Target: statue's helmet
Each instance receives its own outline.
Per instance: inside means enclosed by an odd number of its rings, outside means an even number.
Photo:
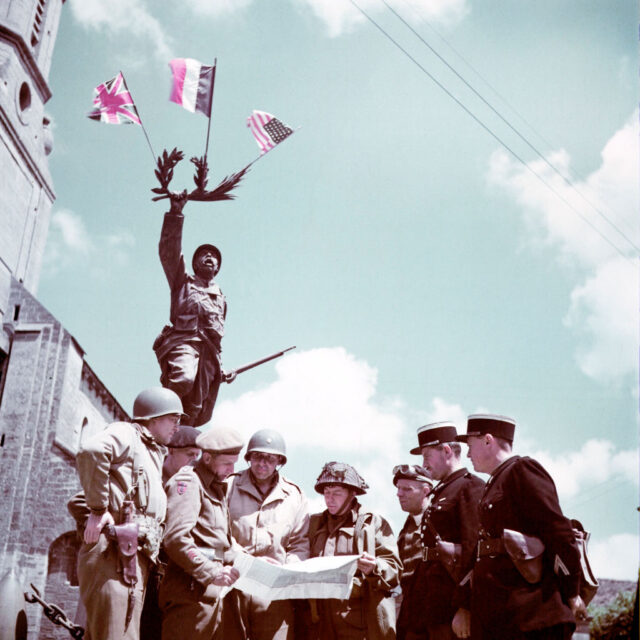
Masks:
[[[316,492],[322,494],[326,486],[331,485],[336,485],[343,486],[349,489],[353,489],[357,495],[361,495],[365,494],[369,486],[359,474],[354,467],[346,463],[334,462],[327,462],[324,466],[319,476],[316,481],[314,488]]]
[[[218,263],[218,267],[214,275],[217,275],[220,269],[222,260],[221,253],[217,247],[213,245],[209,244],[202,244],[195,250],[192,259],[192,268],[195,273],[196,269],[196,263],[198,258],[200,254],[206,251],[210,251],[214,254],[216,258]]]
[[[261,429],[253,434],[249,441],[245,455],[245,460],[249,460],[249,455],[253,452],[259,452],[281,456],[283,460],[282,464],[285,464],[287,460],[285,442],[283,436],[277,431],[270,429]]]
[[[162,387],[154,387],[141,391],[134,400],[133,411],[133,420],[149,419],[166,415],[178,414],[186,417],[180,397],[172,390]]]

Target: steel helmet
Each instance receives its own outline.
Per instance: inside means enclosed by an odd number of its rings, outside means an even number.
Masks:
[[[200,253],[206,251],[210,251],[214,254],[216,258],[218,263],[218,267],[214,275],[216,275],[220,271],[222,258],[220,250],[216,246],[209,244],[203,244],[196,248],[192,257],[192,268],[195,273],[196,267],[196,261]]]
[[[249,460],[250,453],[255,452],[259,452],[278,455],[284,458],[283,465],[287,461],[285,441],[280,433],[271,429],[261,429],[253,434],[249,441],[245,455],[245,460]]]
[[[363,495],[369,487],[363,478],[358,473],[353,466],[345,463],[335,462],[330,462],[325,464],[319,476],[316,481],[314,489],[318,493],[322,494],[326,485],[340,485],[354,490],[357,495]]]
[[[180,397],[172,390],[162,387],[152,387],[139,393],[134,401],[133,410],[133,420],[149,419],[166,415],[177,414],[187,417],[183,410],[182,403]]]

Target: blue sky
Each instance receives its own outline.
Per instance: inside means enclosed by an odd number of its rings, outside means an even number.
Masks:
[[[123,70],[156,152],[178,146],[189,157],[203,154],[207,119],[169,102],[171,57],[218,60],[210,146],[211,184],[255,159],[259,151],[244,122],[253,109],[269,111],[299,131],[251,168],[233,203],[188,203],[183,246],[188,257],[201,242],[214,242],[224,254],[219,282],[230,304],[222,357],[228,369],[295,343],[293,355],[245,374],[221,390],[214,421],[237,426],[247,437],[263,426],[282,430],[291,451],[285,472],[315,500],[312,484],[326,460],[353,462],[373,487],[366,502],[389,517],[397,531],[403,521],[390,480],[393,464],[419,460],[409,455],[417,426],[436,419],[454,419],[463,431],[465,415],[480,410],[507,414],[517,419],[516,451],[537,456],[554,475],[565,511],[593,531],[592,554],[601,577],[637,577],[637,476],[638,244],[637,6],[634,2],[549,1],[397,0],[392,7],[573,184],[569,186],[378,0],[357,2],[407,53],[401,52],[347,0],[308,0],[153,3],[142,0],[71,0],[65,4],[49,80],[55,143],[50,163],[57,193],[39,296],[81,343],[93,368],[126,408],[140,389],[157,383],[159,371],[150,345],[168,318],[169,290],[157,258],[157,242],[165,204],[149,200],[154,182],[152,157],[139,127],[102,125],[86,119],[94,86]],[[518,161],[411,60],[409,54],[527,164]],[[191,186],[192,166],[186,159],[177,167],[173,188]]]

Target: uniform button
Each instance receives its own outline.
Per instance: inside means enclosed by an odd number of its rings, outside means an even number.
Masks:
[[[492,509],[493,508],[493,504],[491,502],[488,506],[489,509]]]

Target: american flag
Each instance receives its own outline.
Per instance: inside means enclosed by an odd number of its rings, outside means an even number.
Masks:
[[[128,90],[122,73],[119,73],[116,77],[103,83],[94,89],[94,98],[93,103],[96,108],[87,115],[91,119],[107,123],[116,124],[135,124],[142,125],[139,116],[131,95]]]
[[[294,132],[291,128],[284,124],[272,115],[266,112],[254,110],[251,116],[247,117],[247,125],[250,129],[260,148],[262,154],[266,153]]]

